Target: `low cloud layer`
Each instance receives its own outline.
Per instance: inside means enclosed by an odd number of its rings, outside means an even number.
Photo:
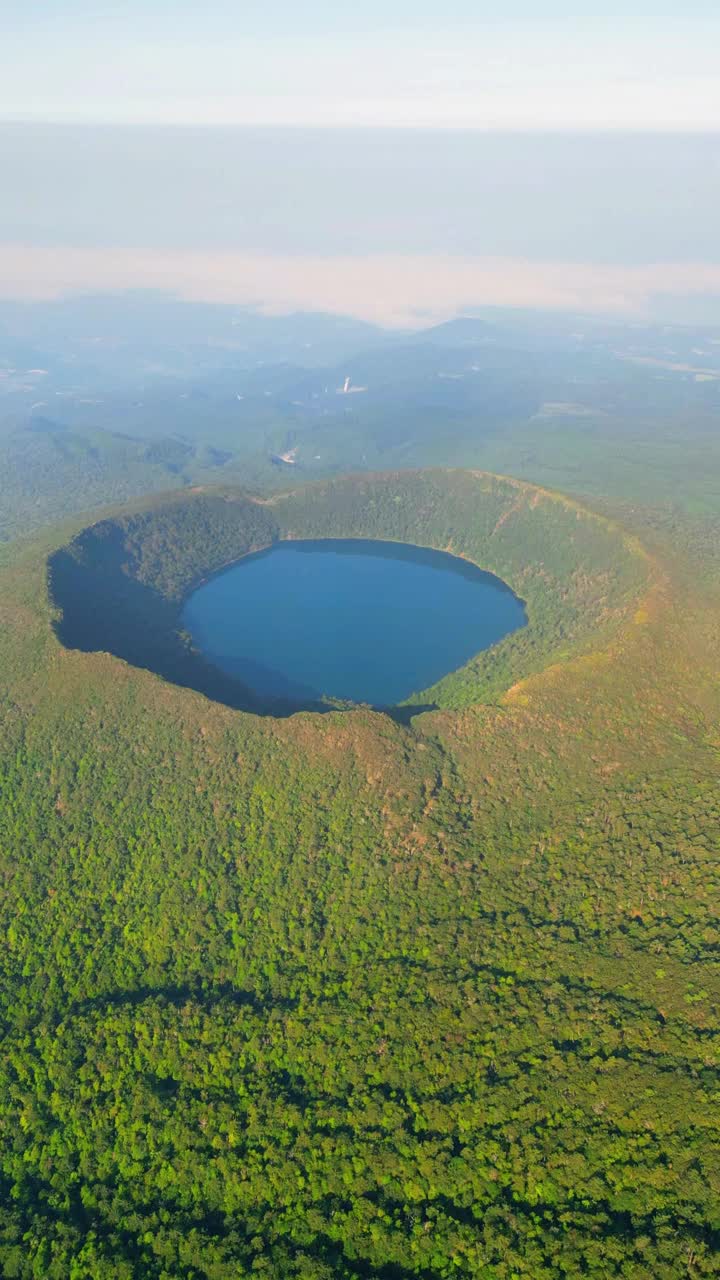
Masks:
[[[47,300],[71,293],[102,292],[141,288],[166,291],[186,300],[254,306],[271,313],[311,310],[348,315],[388,326],[414,327],[439,321],[481,306],[531,307],[643,317],[652,313],[654,298],[664,298],[666,312],[671,312],[673,298],[685,300],[720,297],[720,265],[697,263],[667,263],[634,267],[562,262],[530,262],[517,259],[477,258],[437,255],[299,256],[174,250],[45,248],[15,244],[0,245],[0,297],[7,299]]]

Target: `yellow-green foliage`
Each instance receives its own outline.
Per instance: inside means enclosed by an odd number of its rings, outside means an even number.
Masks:
[[[228,1280],[251,1275],[309,1280],[512,1279],[676,1280],[719,1274],[718,899],[718,597],[706,582],[701,594],[651,525],[626,533],[550,495],[487,477],[436,474],[346,481],[256,506],[281,536],[383,536],[454,548],[504,576],[525,598],[540,642],[519,668],[524,680],[495,699],[415,717],[408,728],[368,709],[274,718],[237,711],[103,653],[65,649],[54,634],[46,587],[47,542],[6,553],[0,569],[0,873],[3,885],[0,962],[0,1268],[6,1277],[88,1280]],[[170,503],[152,541],[137,538],[136,515],[121,518],[123,563],[168,611],[199,569],[178,547],[176,575],[167,576],[176,515]],[[553,631],[567,601],[569,635]],[[540,583],[552,601],[543,615]]]
[[[526,602],[530,623],[429,690],[417,691],[408,703],[459,707],[496,697],[522,677],[601,639],[616,627],[647,582],[648,567],[641,553],[618,527],[564,498],[509,479],[459,471],[429,471],[346,478],[306,487],[263,502],[236,491],[200,491],[101,522],[82,532],[50,558],[51,592],[64,617],[58,633],[70,647],[106,650],[235,706],[253,706],[250,694],[208,668],[179,633],[182,597],[199,580],[240,556],[284,538],[371,538],[408,542],[453,552],[504,578]]]

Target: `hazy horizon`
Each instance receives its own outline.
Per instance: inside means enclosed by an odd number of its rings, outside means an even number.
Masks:
[[[5,16],[0,118],[165,123],[398,126],[497,129],[599,128],[698,129],[718,127],[720,98],[715,52],[720,42],[720,18],[710,0],[688,0],[681,13],[667,0],[636,0],[622,6],[583,0],[572,7],[554,0],[539,8],[530,0],[508,0],[501,12],[487,0],[455,0],[441,12],[428,0],[371,0],[349,9],[321,0],[298,6],[284,0],[262,5],[215,0],[201,7],[186,0],[125,0],[124,5],[67,0],[60,6],[41,0]]]
[[[553,308],[665,319],[720,318],[720,252],[716,232],[720,209],[720,134],[488,133],[473,131],[122,126],[0,123],[0,164],[5,177],[5,198],[0,209],[0,297],[49,298],[71,293],[150,287],[192,300],[230,302],[275,311],[322,309],[392,325],[431,322],[483,305]]]
[[[720,316],[720,81],[716,67],[720,16],[709,0],[688,0],[681,13],[667,0],[574,4],[509,0],[500,13],[488,0],[455,0],[441,12],[431,0],[372,0],[352,8],[317,0],[304,4],[169,0],[39,0],[4,16],[0,66],[0,166],[5,188],[0,214],[0,297],[55,297],[65,293],[149,286],[192,300],[223,301],[274,311],[322,309],[393,325],[432,321],[483,305],[581,310],[636,318]]]

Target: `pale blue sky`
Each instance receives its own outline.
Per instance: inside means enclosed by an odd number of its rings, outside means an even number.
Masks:
[[[720,127],[720,80],[716,68],[720,23],[716,4],[700,0],[682,6],[665,0],[632,0],[608,5],[508,0],[503,4],[458,0],[441,6],[434,0],[370,0],[346,5],[325,0],[268,0],[267,4],[233,0],[127,0],[123,3],[81,0],[32,0],[3,14],[0,59],[0,118],[100,122],[448,127],[495,129],[632,128],[683,129]]]
[[[0,0],[0,174],[0,296],[49,297],[68,291],[155,287],[191,298],[255,303],[277,309],[321,308],[401,323],[414,313],[438,317],[484,302],[642,313],[667,296],[669,310],[720,296],[720,74],[720,14],[717,0],[608,0],[607,5],[528,0],[218,0]]]

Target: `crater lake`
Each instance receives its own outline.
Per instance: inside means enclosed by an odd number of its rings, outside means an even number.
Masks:
[[[527,622],[524,605],[505,583],[468,562],[450,554],[399,543],[358,540],[282,541],[265,550],[251,554],[202,583],[186,600],[181,621],[206,659],[262,696],[307,703],[324,697],[390,707],[431,685]]]

